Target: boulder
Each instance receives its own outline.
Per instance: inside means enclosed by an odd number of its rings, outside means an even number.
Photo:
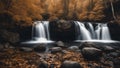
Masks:
[[[90,60],[98,60],[102,55],[102,51],[99,49],[92,47],[84,47],[82,50],[82,54],[85,59]]]
[[[77,46],[71,46],[67,49],[75,51],[80,51],[79,47]]]
[[[38,68],[48,68],[48,64],[43,62],[41,63],[40,63]]]
[[[53,53],[62,52],[62,48],[60,47],[53,47],[50,49],[51,53]]]
[[[60,68],[82,68],[82,67],[78,62],[74,61],[65,61],[61,64]]]
[[[107,45],[102,45],[100,49],[104,51],[105,52],[111,52],[116,50],[112,47]]]
[[[116,52],[112,52],[108,54],[109,56],[115,58],[120,56],[120,54]]]
[[[44,45],[36,45],[38,46],[34,47],[34,51],[39,52],[45,52],[46,50],[46,46]]]
[[[95,46],[95,44],[90,42],[84,42],[80,44],[79,48],[81,49],[85,47],[91,47]]]
[[[58,41],[57,43],[56,41],[56,46],[61,47],[65,47],[64,42],[60,41]]]
[[[18,50],[26,52],[30,52],[34,50],[31,48],[26,47],[22,47]]]

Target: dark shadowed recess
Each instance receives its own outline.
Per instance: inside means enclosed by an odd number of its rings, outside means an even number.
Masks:
[[[115,23],[109,23],[108,25],[110,32],[110,33],[112,40],[116,40],[120,41],[120,25]]]
[[[51,40],[60,41],[58,40],[67,41],[71,41],[75,40],[75,25],[73,21],[69,21],[71,25],[72,26],[68,29],[66,29],[58,28],[57,23],[58,21],[56,19],[55,21],[51,21],[50,24],[50,32]]]

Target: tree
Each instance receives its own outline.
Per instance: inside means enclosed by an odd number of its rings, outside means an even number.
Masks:
[[[112,13],[114,20],[118,20],[117,19],[115,15],[114,7],[112,1],[113,0],[109,0],[110,2]]]
[[[67,17],[69,12],[69,4],[70,0],[63,0],[63,4],[64,10],[63,8],[64,12],[63,14],[66,20]]]

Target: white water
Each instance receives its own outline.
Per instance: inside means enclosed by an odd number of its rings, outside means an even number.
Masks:
[[[49,21],[42,21],[44,25],[44,26],[46,29],[46,34],[47,40],[50,40],[50,36],[49,29]]]
[[[96,27],[95,26],[95,30],[92,24],[91,23],[87,23],[87,27],[86,29],[85,24],[77,21],[75,23],[76,27],[80,27],[76,29],[80,29],[76,31],[80,31],[76,33],[80,34],[77,36],[79,37],[80,36],[83,38],[78,38],[75,40],[111,40],[109,29],[107,25],[107,24],[98,23]]]
[[[111,40],[75,40],[75,42],[93,42],[106,43],[119,43],[119,41]]]
[[[102,38],[100,39],[105,40],[111,40],[109,29],[107,26],[107,24],[102,24]]]
[[[90,32],[86,29],[84,24],[80,22],[76,21],[76,23],[75,21],[76,25],[78,25],[79,32],[77,33],[79,34],[83,37],[82,38],[78,38],[78,39],[85,40],[91,40],[92,39],[90,35]]]
[[[107,24],[98,23],[96,27],[92,26],[94,25],[90,23],[86,23],[87,25],[87,27],[84,23],[77,21],[75,21],[75,24],[77,37],[76,41],[79,42],[77,41],[81,41],[85,42],[83,41],[96,42],[112,42],[110,35],[109,29],[107,25]],[[32,40],[26,42],[22,42],[25,43],[29,44],[44,43],[52,43],[54,42],[50,40],[50,37],[49,28],[50,30],[49,25],[49,21],[37,21],[35,22],[34,22],[32,30]]]
[[[95,29],[96,39],[100,40],[101,38],[100,39],[101,33],[101,27],[100,22],[96,27]]]
[[[45,28],[42,22],[43,21],[39,21],[35,22],[33,27],[35,28],[35,37],[32,37],[36,40],[41,40],[41,38],[47,39],[46,36]]]
[[[90,23],[88,23],[88,28],[90,29],[88,29],[90,32],[92,39],[95,39],[96,37],[96,36],[93,25]]]
[[[38,21],[34,22],[32,29],[32,40],[26,42],[22,42],[28,44],[42,43],[52,43],[54,42],[50,40],[49,26],[49,21]]]

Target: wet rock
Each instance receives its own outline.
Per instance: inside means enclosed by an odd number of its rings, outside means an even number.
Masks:
[[[113,58],[118,57],[120,56],[120,54],[116,52],[112,52],[108,54],[110,57],[115,57]]]
[[[62,53],[67,54],[69,52],[66,50],[62,50]]]
[[[81,49],[85,47],[92,47],[96,45],[93,43],[88,42],[84,42],[82,43],[81,44],[79,47]]]
[[[29,52],[33,51],[33,49],[31,48],[26,47],[22,47],[21,46],[20,51]]]
[[[36,45],[38,46],[34,47],[34,51],[39,52],[45,52],[46,50],[46,46],[44,45]]]
[[[67,49],[75,51],[80,51],[79,47],[77,46],[72,46]]]
[[[58,41],[57,43],[56,41],[56,46],[61,47],[65,47],[64,42],[60,41]]]
[[[82,67],[78,62],[72,61],[65,61],[61,64],[60,68],[82,68]]]
[[[85,59],[91,60],[95,60],[99,59],[102,55],[102,51],[99,49],[92,47],[86,47],[82,49],[82,53]]]
[[[60,47],[54,47],[50,49],[51,53],[53,53],[62,52],[62,48]]]
[[[46,63],[42,63],[44,62],[40,63],[38,68],[48,68],[48,64]]]
[[[105,52],[111,52],[116,50],[110,46],[106,45],[102,46],[101,49]]]

